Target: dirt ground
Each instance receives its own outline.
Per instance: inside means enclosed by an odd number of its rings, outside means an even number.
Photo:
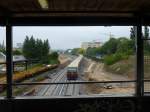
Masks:
[[[89,59],[84,59],[83,65],[84,67],[84,80],[89,81],[123,81],[132,80],[127,76],[119,74],[113,74],[104,70],[104,65],[103,63],[99,63],[91,60]],[[135,84],[131,83],[113,83],[105,84],[107,83],[104,83],[100,84],[90,84],[86,85],[81,89],[84,89],[87,95],[88,94],[134,94],[135,92]]]
[[[67,56],[62,54],[60,55],[59,56],[59,60],[61,64],[65,63],[67,61],[71,59]]]

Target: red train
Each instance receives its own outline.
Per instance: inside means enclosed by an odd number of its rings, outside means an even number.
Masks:
[[[73,62],[68,65],[67,70],[67,79],[70,80],[77,80],[79,73],[80,75],[79,71],[79,67],[81,63],[83,57],[81,54],[80,56],[76,58]]]

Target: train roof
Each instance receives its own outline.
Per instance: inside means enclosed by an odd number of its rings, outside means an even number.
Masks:
[[[72,62],[67,66],[69,67],[78,67],[79,64],[83,57],[81,54],[80,56],[79,56]]]

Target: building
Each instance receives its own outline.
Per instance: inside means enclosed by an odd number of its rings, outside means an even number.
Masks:
[[[82,42],[81,48],[85,49],[89,48],[100,47],[101,46],[101,42]]]
[[[26,58],[22,55],[13,55],[13,61],[19,61],[26,60]],[[6,58],[5,53],[4,55],[1,51],[0,54],[0,63],[6,62]]]
[[[13,55],[13,62],[21,61],[25,61],[27,59],[22,55]],[[6,58],[5,53],[4,55],[1,51],[0,53],[0,63],[5,63],[6,62]],[[0,74],[3,73],[7,72],[6,71],[6,65],[4,64],[0,64]]]
[[[14,63],[16,61],[23,61],[27,59],[22,55],[13,55],[13,59]]]

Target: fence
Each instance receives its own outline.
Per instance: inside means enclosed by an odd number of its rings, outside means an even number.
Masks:
[[[144,56],[144,64],[150,64],[150,56]]]
[[[17,61],[13,61],[13,71],[15,71],[15,65],[17,65],[21,64],[25,66],[25,70],[29,69],[28,68],[28,65],[35,64],[33,63],[38,63],[40,61],[38,60],[19,60]],[[0,65],[4,65],[5,67],[6,63],[7,62],[0,62]]]

